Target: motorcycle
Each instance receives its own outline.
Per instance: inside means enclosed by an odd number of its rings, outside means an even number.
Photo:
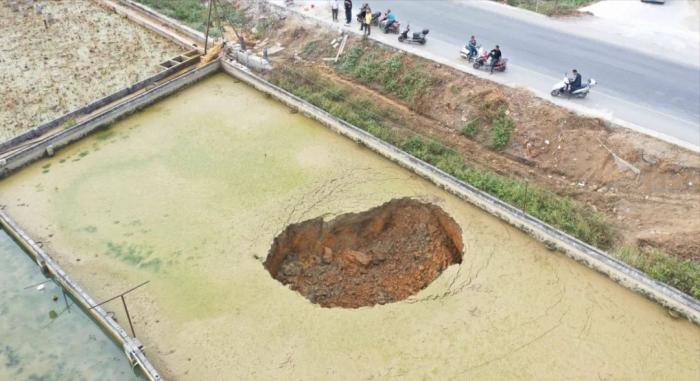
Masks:
[[[482,49],[479,56],[474,60],[473,67],[475,69],[490,70],[491,65],[488,64],[489,58],[489,52],[484,49]],[[502,57],[497,63],[494,68],[494,71],[498,71],[503,72],[506,70],[508,59]]]
[[[575,97],[576,98],[585,98],[590,91],[592,87],[598,83],[592,78],[588,79],[587,83],[580,88],[573,91],[574,92],[569,92],[569,88],[571,80],[566,74],[563,80],[557,83],[552,87],[551,94],[553,96],[566,96],[569,98]]]
[[[389,33],[398,34],[400,30],[400,23],[396,20],[387,30],[386,25],[386,21],[384,20],[379,22],[379,28],[381,28],[384,33]]]
[[[413,33],[409,37],[410,25],[407,25],[406,29],[398,36],[398,41],[400,42],[413,43],[417,43],[423,45],[427,42],[426,36],[429,32],[429,29],[424,29],[419,33]]]
[[[374,26],[378,26],[379,24],[379,19],[382,15],[381,12],[376,12],[372,13],[372,20],[370,25]],[[359,12],[356,16],[356,20],[361,24],[365,22],[365,12]]]
[[[386,27],[386,23],[387,23],[386,19],[381,19],[383,20],[380,20],[378,25],[381,30],[385,33],[389,33],[398,34],[400,31],[400,25],[399,21],[395,20],[393,24],[387,29]]]
[[[467,60],[468,62],[472,62],[478,57],[482,55],[484,50],[481,45],[477,45],[476,48],[477,50],[477,54],[475,55],[470,54],[469,48],[466,46],[462,47],[460,51],[460,57]]]

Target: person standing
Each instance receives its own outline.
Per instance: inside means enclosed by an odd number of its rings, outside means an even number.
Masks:
[[[365,28],[365,33],[368,37],[370,34],[370,28],[373,16],[372,13],[371,9],[368,7],[365,14],[364,24]]]
[[[338,22],[339,1],[340,0],[329,0],[331,4],[332,18],[332,19],[334,22]]]
[[[352,13],[352,0],[344,0],[344,6],[346,21],[346,25],[350,25],[351,21]]]

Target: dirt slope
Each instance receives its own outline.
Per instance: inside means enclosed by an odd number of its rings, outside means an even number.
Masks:
[[[276,67],[305,67],[322,76],[352,87],[354,93],[365,93],[372,102],[391,108],[405,122],[399,127],[421,132],[442,142],[459,151],[470,165],[486,168],[536,184],[571,197],[604,213],[617,232],[615,246],[620,247],[627,245],[645,248],[659,248],[679,257],[700,260],[700,156],[672,145],[622,128],[614,128],[599,119],[581,117],[537,97],[525,90],[508,88],[420,58],[403,54],[404,66],[424,66],[434,85],[418,98],[406,101],[389,92],[379,83],[366,83],[329,66],[321,58],[332,56],[335,50],[328,44],[337,34],[321,30],[295,17],[288,17],[272,28],[267,36],[270,45],[279,43],[286,49],[271,58]],[[492,149],[489,144],[492,114],[500,108],[515,122],[515,128],[506,149],[500,151]],[[353,37],[348,42],[345,55],[354,47],[371,50],[385,61],[398,52]],[[467,123],[476,119],[476,134],[469,139],[461,132]]]

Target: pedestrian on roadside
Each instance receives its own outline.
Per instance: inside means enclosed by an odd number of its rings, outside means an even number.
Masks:
[[[370,35],[370,28],[373,16],[371,10],[368,6],[365,15],[364,23],[365,31],[365,35],[368,36]]]
[[[331,4],[332,17],[332,21],[334,22],[338,22],[339,1],[340,0],[329,0]]]
[[[350,25],[351,21],[352,11],[352,0],[344,0],[344,5],[346,21],[346,25]]]

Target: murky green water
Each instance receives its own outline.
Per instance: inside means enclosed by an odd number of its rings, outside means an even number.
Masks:
[[[529,237],[382,158],[221,74],[217,75],[58,153],[55,157],[37,163],[0,183],[0,204],[100,300],[149,279],[151,283],[128,297],[138,336],[146,344],[148,355],[167,377],[181,380],[218,379],[645,379],[691,379],[700,373],[700,329],[687,322],[670,318],[663,309],[565,257],[548,251]],[[394,198],[409,196],[437,203],[462,226],[465,245],[464,263],[448,268],[435,282],[416,296],[402,302],[354,310],[322,309],[273,280],[262,265],[273,238],[289,224],[318,216],[365,210]],[[108,306],[124,321],[120,305]]]
[[[41,273],[36,265],[4,231],[0,231],[0,380],[137,380],[122,351],[69,299],[65,300],[60,288],[54,282],[42,283],[47,280]]]

